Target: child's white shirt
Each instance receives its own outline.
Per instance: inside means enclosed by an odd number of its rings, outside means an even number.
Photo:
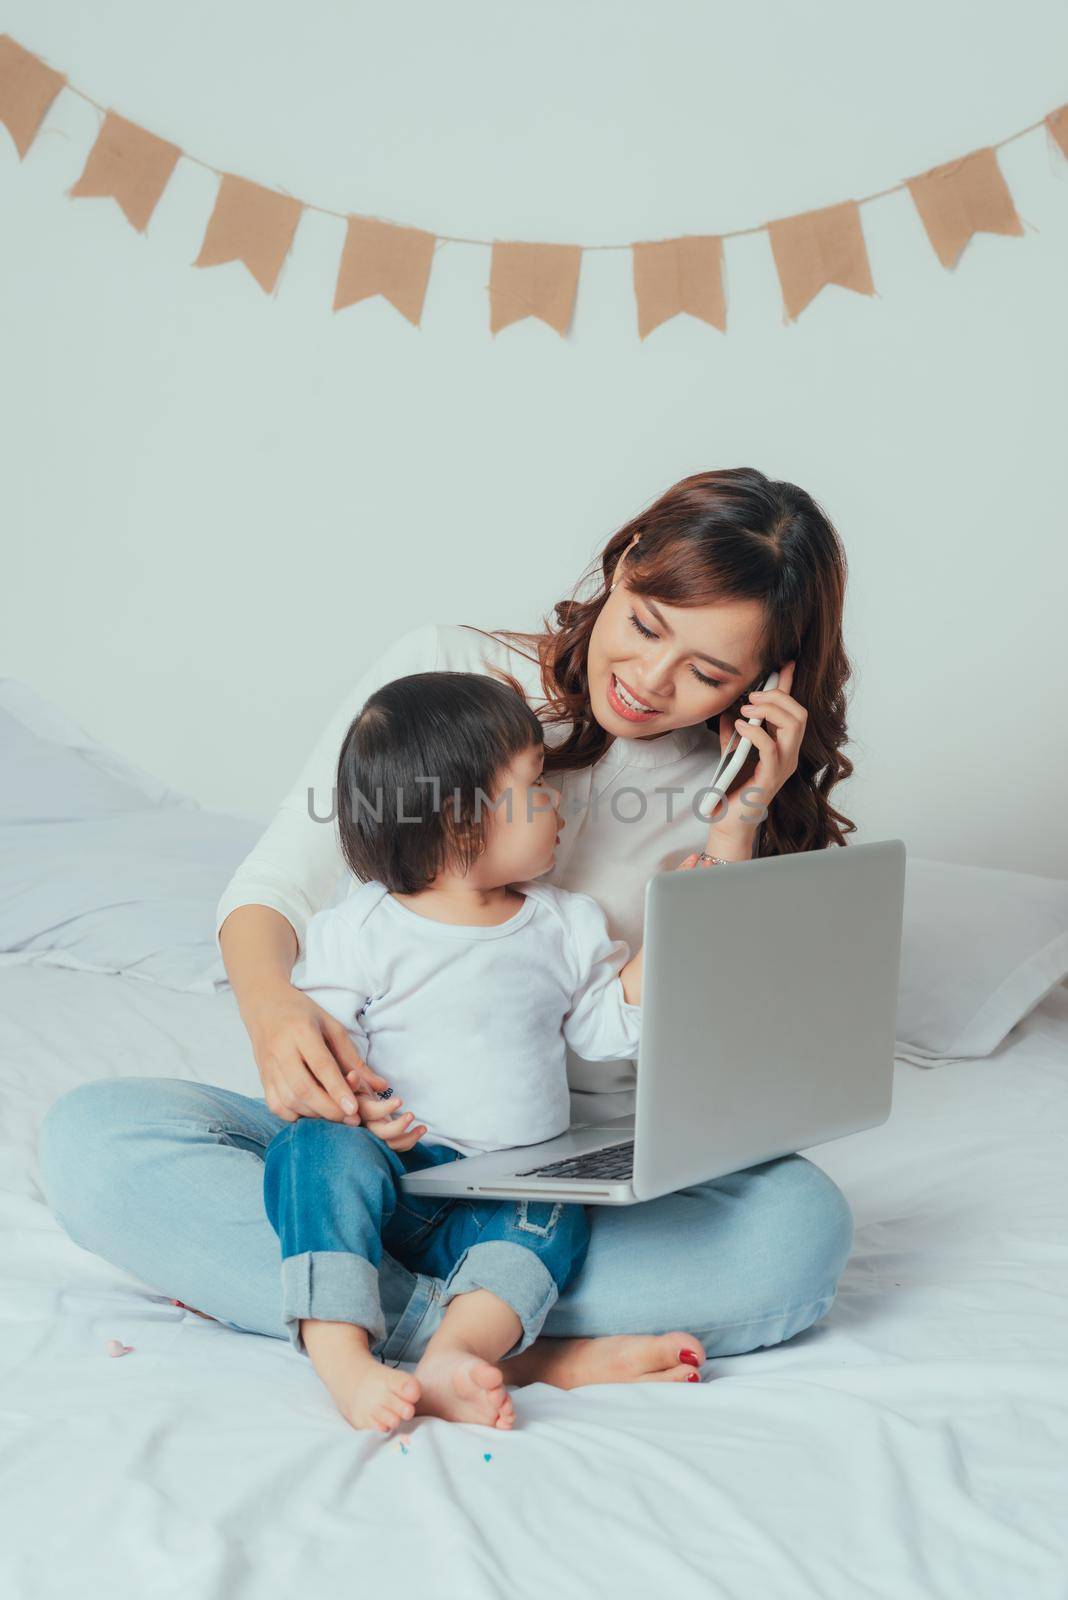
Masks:
[[[589,1062],[637,1058],[642,1008],[626,1001],[619,973],[631,956],[627,942],[610,937],[605,914],[592,896],[533,880],[511,886],[524,896],[523,906],[508,920],[495,926],[453,925],[430,919],[399,903],[378,880],[356,885],[343,903],[315,914],[307,926],[307,950],[290,981],[343,1024],[369,1068],[385,1077],[417,1122],[428,1126],[422,1142],[448,1145],[468,1155],[540,1142],[566,1131],[570,1123],[567,1045]]]

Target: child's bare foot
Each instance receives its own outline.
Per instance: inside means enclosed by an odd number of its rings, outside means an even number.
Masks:
[[[478,1423],[503,1429],[511,1429],[515,1421],[514,1406],[504,1387],[501,1369],[469,1351],[457,1346],[429,1346],[415,1369],[422,1393],[416,1407],[419,1413],[456,1421]]]
[[[658,1335],[623,1335],[568,1339],[540,1338],[526,1350],[502,1363],[504,1381],[515,1387],[540,1382],[567,1389],[593,1384],[647,1382],[681,1382],[698,1380],[697,1367],[705,1361],[705,1351],[699,1340],[689,1333],[676,1331]],[[679,1359],[683,1351],[689,1359]]]
[[[355,1324],[302,1319],[301,1333],[315,1369],[329,1390],[342,1416],[356,1429],[375,1429],[386,1434],[400,1422],[412,1419],[421,1391],[418,1380],[403,1371],[385,1366],[370,1353],[366,1331]]]

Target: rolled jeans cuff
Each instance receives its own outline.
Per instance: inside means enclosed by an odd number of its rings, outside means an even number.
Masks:
[[[364,1258],[348,1252],[313,1251],[286,1258],[282,1262],[282,1314],[291,1342],[299,1353],[309,1354],[299,1331],[301,1318],[354,1323],[366,1329],[371,1350],[385,1339],[385,1325],[379,1293],[378,1268]]]
[[[505,1240],[491,1240],[469,1246],[444,1282],[440,1303],[445,1307],[455,1295],[479,1288],[487,1289],[509,1305],[520,1319],[523,1331],[520,1340],[499,1359],[506,1359],[525,1351],[539,1336],[546,1317],[559,1295],[557,1284],[544,1264],[533,1251]]]

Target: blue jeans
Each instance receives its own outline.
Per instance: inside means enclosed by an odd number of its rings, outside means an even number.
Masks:
[[[268,1218],[279,1238],[282,1258],[282,1317],[296,1350],[304,1351],[300,1318],[354,1322],[367,1330],[371,1347],[385,1340],[386,1329],[379,1290],[379,1268],[384,1246],[406,1269],[443,1280],[439,1301],[442,1311],[454,1296],[478,1288],[488,1289],[512,1307],[522,1324],[521,1336],[501,1358],[525,1351],[539,1335],[550,1307],[579,1271],[587,1254],[589,1229],[584,1208],[577,1204],[486,1201],[408,1194],[398,1184],[403,1173],[456,1160],[460,1151],[418,1142],[406,1152],[394,1151],[363,1127],[349,1127],[322,1119],[302,1118],[283,1127],[266,1147],[263,1198]]]
[[[43,1119],[38,1145],[42,1186],[53,1213],[75,1243],[125,1270],[166,1297],[175,1297],[235,1329],[289,1340],[282,1312],[280,1245],[263,1206],[263,1163],[272,1137],[290,1124],[271,1113],[264,1101],[208,1084],[171,1078],[125,1077],[83,1083],[58,1098]],[[589,1207],[590,1241],[584,1268],[548,1311],[542,1337],[588,1337],[627,1333],[689,1332],[700,1340],[710,1358],[734,1355],[789,1339],[827,1315],[852,1246],[853,1218],[847,1201],[829,1176],[795,1153],[628,1207]],[[378,1271],[386,1334],[372,1352],[390,1365],[417,1362],[442,1317],[443,1281],[408,1269],[384,1251]]]

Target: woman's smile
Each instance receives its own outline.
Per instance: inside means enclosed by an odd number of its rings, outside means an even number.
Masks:
[[[650,708],[633,690],[612,672],[609,678],[607,697],[611,709],[618,715],[631,722],[646,722],[660,713],[656,707]]]

